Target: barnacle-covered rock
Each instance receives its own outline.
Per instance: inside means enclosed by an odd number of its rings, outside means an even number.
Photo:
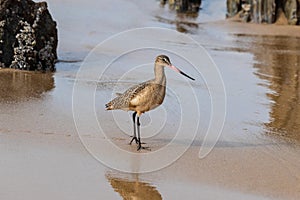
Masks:
[[[43,70],[54,71],[55,67],[54,63],[57,58],[57,32],[56,23],[52,18],[48,10],[46,2],[36,3],[30,0],[0,0],[0,67],[8,67],[29,70]]]

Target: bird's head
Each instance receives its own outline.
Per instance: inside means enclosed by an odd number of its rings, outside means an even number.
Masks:
[[[160,65],[165,67],[169,67],[175,71],[187,77],[192,80],[196,80],[195,79],[186,74],[182,71],[177,68],[173,65],[171,63],[170,58],[169,60],[168,56],[164,55],[160,55],[156,57],[155,63],[156,65]]]
[[[164,55],[160,55],[156,57],[156,59],[155,63],[163,66],[171,66],[172,65],[169,58],[167,57],[169,56]]]

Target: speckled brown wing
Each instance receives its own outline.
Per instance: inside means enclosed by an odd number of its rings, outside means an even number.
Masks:
[[[130,101],[138,94],[148,86],[151,81],[151,80],[133,86],[126,90],[126,91],[115,98],[108,103],[106,105],[106,109],[109,110],[121,109],[122,110],[130,110]]]

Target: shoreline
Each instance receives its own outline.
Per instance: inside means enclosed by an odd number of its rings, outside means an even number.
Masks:
[[[206,23],[204,24],[210,27],[213,26],[218,26],[215,28],[219,28],[222,29],[231,34],[242,34],[251,35],[270,36],[274,36],[293,37],[300,38],[299,32],[296,31],[300,31],[300,26],[292,25],[270,24],[263,24],[247,23],[236,21],[233,19],[224,19],[226,20],[222,20],[213,22]]]

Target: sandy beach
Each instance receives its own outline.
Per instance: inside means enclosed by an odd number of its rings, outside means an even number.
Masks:
[[[0,198],[5,200],[32,199],[253,199],[298,199],[300,195],[300,107],[299,86],[300,80],[299,27],[293,26],[247,24],[225,19],[226,3],[221,1],[203,1],[198,18],[183,18],[166,7],[162,8],[157,1],[95,1],[47,0],[48,7],[58,25],[59,39],[57,71],[53,73],[28,72],[5,69],[0,69],[0,158]],[[146,27],[154,27],[180,31],[204,47],[215,63],[223,80],[226,93],[226,114],[224,126],[215,146],[209,154],[203,158],[199,158],[199,150],[205,143],[205,134],[209,129],[212,112],[210,84],[191,64],[181,59],[174,53],[169,52],[172,62],[188,74],[196,78],[196,82],[190,83],[170,70],[166,70],[168,85],[166,99],[161,107],[146,114],[141,117],[143,141],[151,148],[151,152],[144,150],[136,154],[136,145],[128,145],[132,131],[130,113],[119,111],[107,112],[104,106],[117,92],[121,92],[130,86],[153,77],[153,63],[156,54],[165,50],[150,49],[136,50],[120,56],[121,50],[139,43],[147,45],[162,45],[166,49],[174,51],[195,52],[195,45],[183,37],[168,38],[163,36],[158,38],[154,33],[144,34],[133,41],[125,39],[113,46],[98,45],[110,37],[126,30]],[[126,163],[133,171],[148,164],[143,158],[152,152],[157,163],[162,163],[169,154],[157,154],[172,141],[173,145],[169,157],[183,149],[188,149],[179,158],[158,170],[146,173],[125,173],[98,159],[96,154],[105,152],[110,163]],[[134,153],[131,160],[124,160],[123,154],[118,154],[105,147],[109,142],[126,152]],[[76,119],[76,112],[88,113],[89,109],[93,109],[93,115],[83,115]],[[118,57],[107,70],[104,63]],[[195,126],[199,125],[196,132],[181,131]],[[204,62],[196,63],[200,70],[205,69]],[[222,116],[221,110],[214,110],[215,116]],[[199,112],[199,118],[193,116],[193,111]],[[96,72],[105,69],[101,77]],[[84,74],[78,82],[78,72]],[[98,124],[105,135],[99,134]],[[178,134],[184,136],[172,140]],[[83,125],[79,127],[78,118]],[[192,102],[195,97],[197,105]],[[74,92],[78,98],[74,100]],[[88,98],[92,93],[93,99]]]

